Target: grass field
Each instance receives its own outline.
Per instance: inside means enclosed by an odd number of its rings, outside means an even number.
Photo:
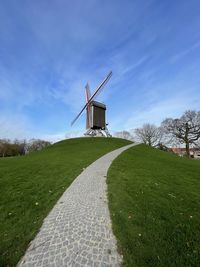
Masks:
[[[104,154],[121,146],[129,144],[131,142],[116,138],[77,138],[63,141],[55,144],[42,151],[33,153],[29,155],[21,157],[5,158],[0,158],[0,256],[0,266],[15,266],[18,261],[25,251],[29,242],[33,239],[41,225],[43,220],[61,195],[74,179],[85,167]]]
[[[119,247],[124,256],[124,266],[137,267],[176,267],[181,267],[200,266],[200,170],[200,161],[196,161],[184,158],[180,158],[169,153],[160,151],[143,145],[138,145],[126,151],[115,160],[109,169],[108,178],[109,203],[113,225],[113,230],[118,239]]]

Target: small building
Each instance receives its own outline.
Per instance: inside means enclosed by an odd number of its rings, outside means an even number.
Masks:
[[[196,159],[200,159],[200,148],[192,148],[190,154],[192,157]]]
[[[191,157],[196,159],[200,159],[200,148],[190,148],[190,155]],[[171,148],[172,151],[176,154],[182,157],[185,156],[186,156],[186,149],[184,148],[177,147],[175,148]]]

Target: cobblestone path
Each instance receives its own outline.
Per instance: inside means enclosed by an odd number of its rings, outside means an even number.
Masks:
[[[132,144],[110,152],[93,163],[81,173],[64,193],[52,210],[46,218],[39,232],[35,238],[31,243],[24,256],[18,264],[21,267],[41,266],[50,267],[60,267],[64,266],[69,267],[90,266],[88,267],[99,266],[120,266],[123,258],[117,253],[116,240],[112,232],[111,224],[107,201],[106,186],[106,179],[107,171],[113,159],[117,157],[121,152],[134,145]]]

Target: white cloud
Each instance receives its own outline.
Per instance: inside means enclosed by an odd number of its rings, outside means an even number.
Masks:
[[[58,133],[56,134],[38,134],[37,136],[37,133],[34,137],[34,139],[40,139],[51,142],[52,143],[53,143],[66,139],[66,137],[65,133]]]
[[[12,140],[16,138],[21,140],[22,139],[26,139],[27,137],[31,137],[31,133],[29,127],[30,126],[27,119],[22,115],[7,114],[6,116],[0,116],[0,138],[7,138]]]
[[[171,57],[170,60],[171,63],[175,63],[176,62],[191,52],[197,48],[199,48],[200,46],[200,40],[196,42],[193,44],[193,45],[182,51]]]
[[[181,116],[186,110],[190,109],[194,110],[195,109],[199,109],[199,105],[198,96],[189,94],[184,92],[185,93],[181,93],[174,95],[176,96],[167,97],[166,99],[159,101],[153,103],[145,109],[139,109],[131,114],[129,118],[126,122],[125,125],[125,129],[129,129],[136,128],[141,126],[145,123],[152,123],[158,125],[166,118],[169,117],[173,117],[173,118]]]

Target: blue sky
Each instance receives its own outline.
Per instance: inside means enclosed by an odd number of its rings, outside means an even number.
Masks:
[[[16,1],[7,0],[0,2],[0,138],[26,138],[37,137],[55,140],[67,136],[77,136],[85,131],[85,114],[71,128],[70,123],[85,103],[84,85],[89,81],[92,92],[111,69],[114,75],[96,100],[104,102],[107,106],[107,119],[110,131],[128,130],[136,128],[147,122],[158,124],[167,117],[178,117],[187,109],[200,110],[200,2],[192,0],[160,1],[156,0],[140,1],[99,0],[75,1],[56,0]]]

